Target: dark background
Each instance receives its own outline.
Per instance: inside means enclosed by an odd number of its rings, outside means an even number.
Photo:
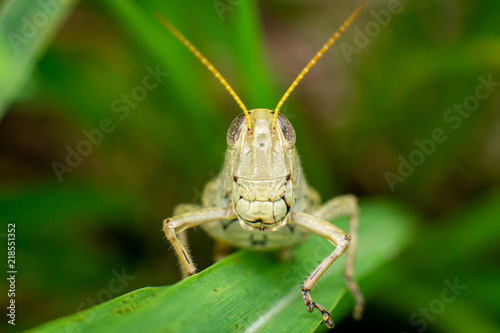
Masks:
[[[217,80],[153,19],[153,11],[161,12],[218,68],[249,108],[274,108],[294,78],[358,3],[343,1],[130,1],[89,1],[80,1],[34,58],[36,65],[12,100],[2,100],[4,115],[0,125],[0,197],[1,245],[6,246],[6,223],[16,222],[18,329],[26,329],[142,287],[172,284],[179,279],[176,259],[161,230],[161,221],[172,214],[174,205],[199,201],[204,184],[220,170],[224,158],[226,128],[241,111]],[[326,199],[344,193],[396,201],[411,208],[420,217],[411,245],[387,270],[374,277],[380,280],[380,291],[369,300],[364,322],[354,324],[350,318],[338,324],[338,332],[364,331],[378,327],[385,332],[496,332],[500,323],[499,259],[500,97],[497,85],[482,101],[474,97],[482,78],[500,83],[500,4],[496,1],[429,1],[402,1],[397,12],[384,17],[393,1],[371,1],[355,22],[304,79],[281,109],[296,127],[298,149],[308,182]],[[456,279],[467,288],[454,300],[422,322],[410,315],[440,299],[442,290]],[[109,133],[97,134],[89,152],[57,178],[53,163],[67,164],[68,152],[88,140],[83,131],[96,132],[104,118]],[[211,240],[199,230],[190,233],[192,252],[201,268],[211,265]],[[140,90],[150,67],[169,74],[152,90]],[[99,293],[117,273],[124,271],[133,278],[110,294]],[[15,61],[0,63],[3,83],[19,79],[12,74]],[[10,30],[3,2],[2,37]],[[449,110],[464,104],[472,111],[461,114]],[[132,105],[119,100],[126,95],[132,95]],[[392,186],[386,177],[400,173]]]

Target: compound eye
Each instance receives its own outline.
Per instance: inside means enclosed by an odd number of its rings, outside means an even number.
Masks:
[[[228,130],[227,135],[227,143],[229,148],[231,148],[235,146],[239,138],[241,132],[245,124],[245,118],[246,120],[244,113],[233,120]]]
[[[295,131],[292,124],[291,123],[284,115],[280,113],[277,118],[278,124],[282,132],[289,147],[293,147],[295,143],[296,139],[296,136]]]

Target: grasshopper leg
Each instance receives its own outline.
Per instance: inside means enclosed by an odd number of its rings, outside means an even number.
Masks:
[[[187,213],[195,212],[201,209],[201,205],[191,204],[180,204],[175,207],[174,212],[174,216],[175,216]],[[183,244],[186,249],[189,249],[189,245],[187,229],[177,234],[179,241]],[[182,279],[184,279],[188,277],[188,275],[185,269],[181,269],[181,275]]]
[[[197,273],[197,270],[191,256],[187,250],[185,244],[176,236],[189,228],[203,224],[219,220],[232,219],[235,217],[234,211],[227,208],[206,208],[191,212],[189,212],[169,218],[164,220],[163,225],[163,230],[167,238],[172,245],[187,276],[190,276]]]
[[[323,204],[320,208],[313,212],[313,215],[323,220],[329,221],[340,216],[346,215],[350,216],[349,227],[349,234],[351,237],[347,254],[344,276],[345,281],[348,288],[355,301],[355,307],[353,313],[353,317],[358,320],[361,319],[364,307],[364,299],[359,287],[353,277],[354,273],[354,262],[357,245],[358,235],[358,215],[359,209],[356,196],[350,195],[344,195],[332,199]]]
[[[290,222],[318,235],[330,241],[335,247],[334,251],[318,265],[305,281],[302,287],[302,297],[308,311],[312,312],[315,307],[322,313],[323,318],[323,322],[328,328],[333,328],[333,322],[326,308],[317,303],[313,302],[310,291],[318,280],[334,261],[340,257],[348,247],[351,240],[350,236],[339,228],[315,216],[303,213],[293,212],[291,222]],[[355,298],[357,303],[355,309],[358,311],[363,308],[363,299],[355,283],[355,289],[351,290],[352,284],[348,284],[348,287]],[[348,270],[346,267],[346,275],[350,273],[350,279],[345,281],[352,281],[352,274],[353,270],[351,266]],[[340,215],[346,214],[345,210],[341,210],[344,213],[336,212]],[[361,298],[361,303],[357,302]],[[318,210],[321,210],[324,206]],[[331,203],[326,203],[330,205]]]

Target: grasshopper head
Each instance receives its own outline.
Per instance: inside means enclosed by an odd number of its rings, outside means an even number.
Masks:
[[[256,109],[248,111],[244,104],[229,84],[215,68],[183,35],[161,16],[157,14],[159,20],[178,40],[184,44],[219,81],[234,99],[242,110],[244,114],[236,118],[230,126],[227,136],[228,149],[224,169],[225,187],[226,193],[232,193],[232,204],[243,227],[253,230],[276,230],[285,225],[288,214],[294,203],[294,190],[298,189],[297,178],[299,167],[294,146],[295,142],[295,132],[291,124],[286,117],[278,112],[293,90],[319,59],[329,48],[360,12],[366,4],[366,0],[356,8],[344,23],[313,57],[293,82],[279,101],[274,111],[263,109]]]
[[[286,224],[288,214],[293,205],[293,191],[297,166],[295,147],[295,131],[289,120],[284,115],[279,114],[277,120],[277,126],[273,129],[273,111],[265,109],[256,109],[249,112],[251,128],[248,129],[244,115],[237,117],[230,126],[227,136],[228,150],[225,172],[227,181],[231,184],[232,202],[240,223],[245,228],[255,230],[277,230]]]

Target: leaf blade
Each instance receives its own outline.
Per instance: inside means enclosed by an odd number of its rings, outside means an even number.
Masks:
[[[312,269],[332,248],[326,241],[317,237],[312,237],[294,251],[296,258],[293,262],[282,263],[277,261],[271,253],[240,251],[215,264],[200,273],[169,287],[165,287],[158,295],[136,310],[126,313],[117,320],[101,322],[97,320],[77,327],[82,332],[91,331],[97,329],[109,331],[132,332],[143,330],[146,326],[149,332],[181,331],[186,332],[199,332],[200,328],[207,327],[214,331],[238,331],[253,332],[298,329],[303,332],[312,332],[320,325],[321,317],[318,312],[308,313],[302,302],[300,292],[300,283]],[[357,276],[363,278],[391,259],[395,252],[394,247],[399,251],[409,239],[413,217],[395,206],[381,202],[368,202],[362,206],[360,236],[360,245],[357,267]],[[346,292],[341,272],[344,266],[336,262],[325,274],[312,292],[313,299],[331,309],[335,308]],[[75,318],[83,314],[75,314],[37,328],[33,332],[55,332],[66,323],[75,322]],[[120,299],[129,297],[125,296],[99,306],[99,308],[86,310],[83,315],[91,311],[113,312],[122,305]],[[338,320],[337,311],[333,311],[332,316]],[[338,225],[344,226],[346,221],[341,221]],[[379,242],[382,234],[384,242]],[[346,313],[344,308],[340,314]]]
[[[50,42],[59,27],[79,0],[72,0],[61,2],[53,2],[54,7],[43,5],[38,1],[34,7],[32,0],[15,0],[5,4],[0,17],[0,56],[3,66],[0,66],[0,119],[13,101],[17,98],[30,76],[40,55]]]

